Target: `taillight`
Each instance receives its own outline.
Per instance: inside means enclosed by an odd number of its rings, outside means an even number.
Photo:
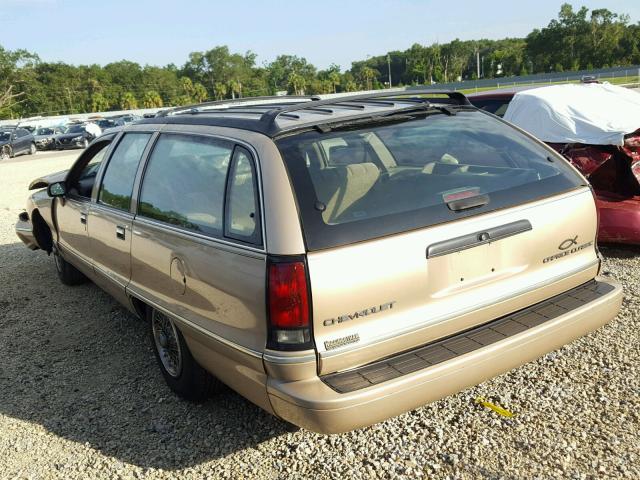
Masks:
[[[269,323],[269,338],[268,347],[273,349],[286,350],[299,350],[311,348],[311,335],[310,306],[306,270],[304,261],[273,261],[268,263],[268,301]]]

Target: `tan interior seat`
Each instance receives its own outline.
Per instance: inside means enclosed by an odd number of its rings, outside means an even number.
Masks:
[[[319,200],[327,206],[323,214],[323,218],[326,223],[332,223],[353,204],[367,194],[380,176],[380,171],[374,163],[359,163],[343,166],[331,167],[320,170],[314,175],[314,184]]]

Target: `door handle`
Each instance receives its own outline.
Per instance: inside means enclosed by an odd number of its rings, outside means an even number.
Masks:
[[[118,226],[120,225],[116,226],[116,237],[120,239],[124,240],[126,236],[125,231],[126,233],[126,228],[123,226]]]
[[[82,224],[86,224],[87,222],[87,215],[85,213],[81,213],[80,216],[80,221]]]

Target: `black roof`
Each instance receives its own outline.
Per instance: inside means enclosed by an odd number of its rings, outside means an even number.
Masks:
[[[424,90],[389,91],[341,96],[331,96],[331,98],[282,96],[276,97],[259,97],[203,103],[163,111],[157,117],[144,119],[138,124],[180,124],[218,126],[236,128],[258,132],[273,137],[288,131],[335,123],[342,123],[368,117],[382,117],[408,111],[433,108],[447,108],[447,106],[460,106],[473,108],[467,98],[459,92],[443,90],[425,89]]]

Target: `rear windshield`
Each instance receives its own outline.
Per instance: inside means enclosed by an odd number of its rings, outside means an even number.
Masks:
[[[449,115],[443,113],[424,115],[390,124],[371,124],[354,127],[335,128],[329,132],[309,131],[276,140],[294,185],[308,249],[314,250],[346,244],[436,224],[515,205],[572,189],[583,183],[570,167],[546,147],[532,140],[504,122],[476,110]],[[484,201],[474,208],[452,209],[455,201],[475,197]]]

